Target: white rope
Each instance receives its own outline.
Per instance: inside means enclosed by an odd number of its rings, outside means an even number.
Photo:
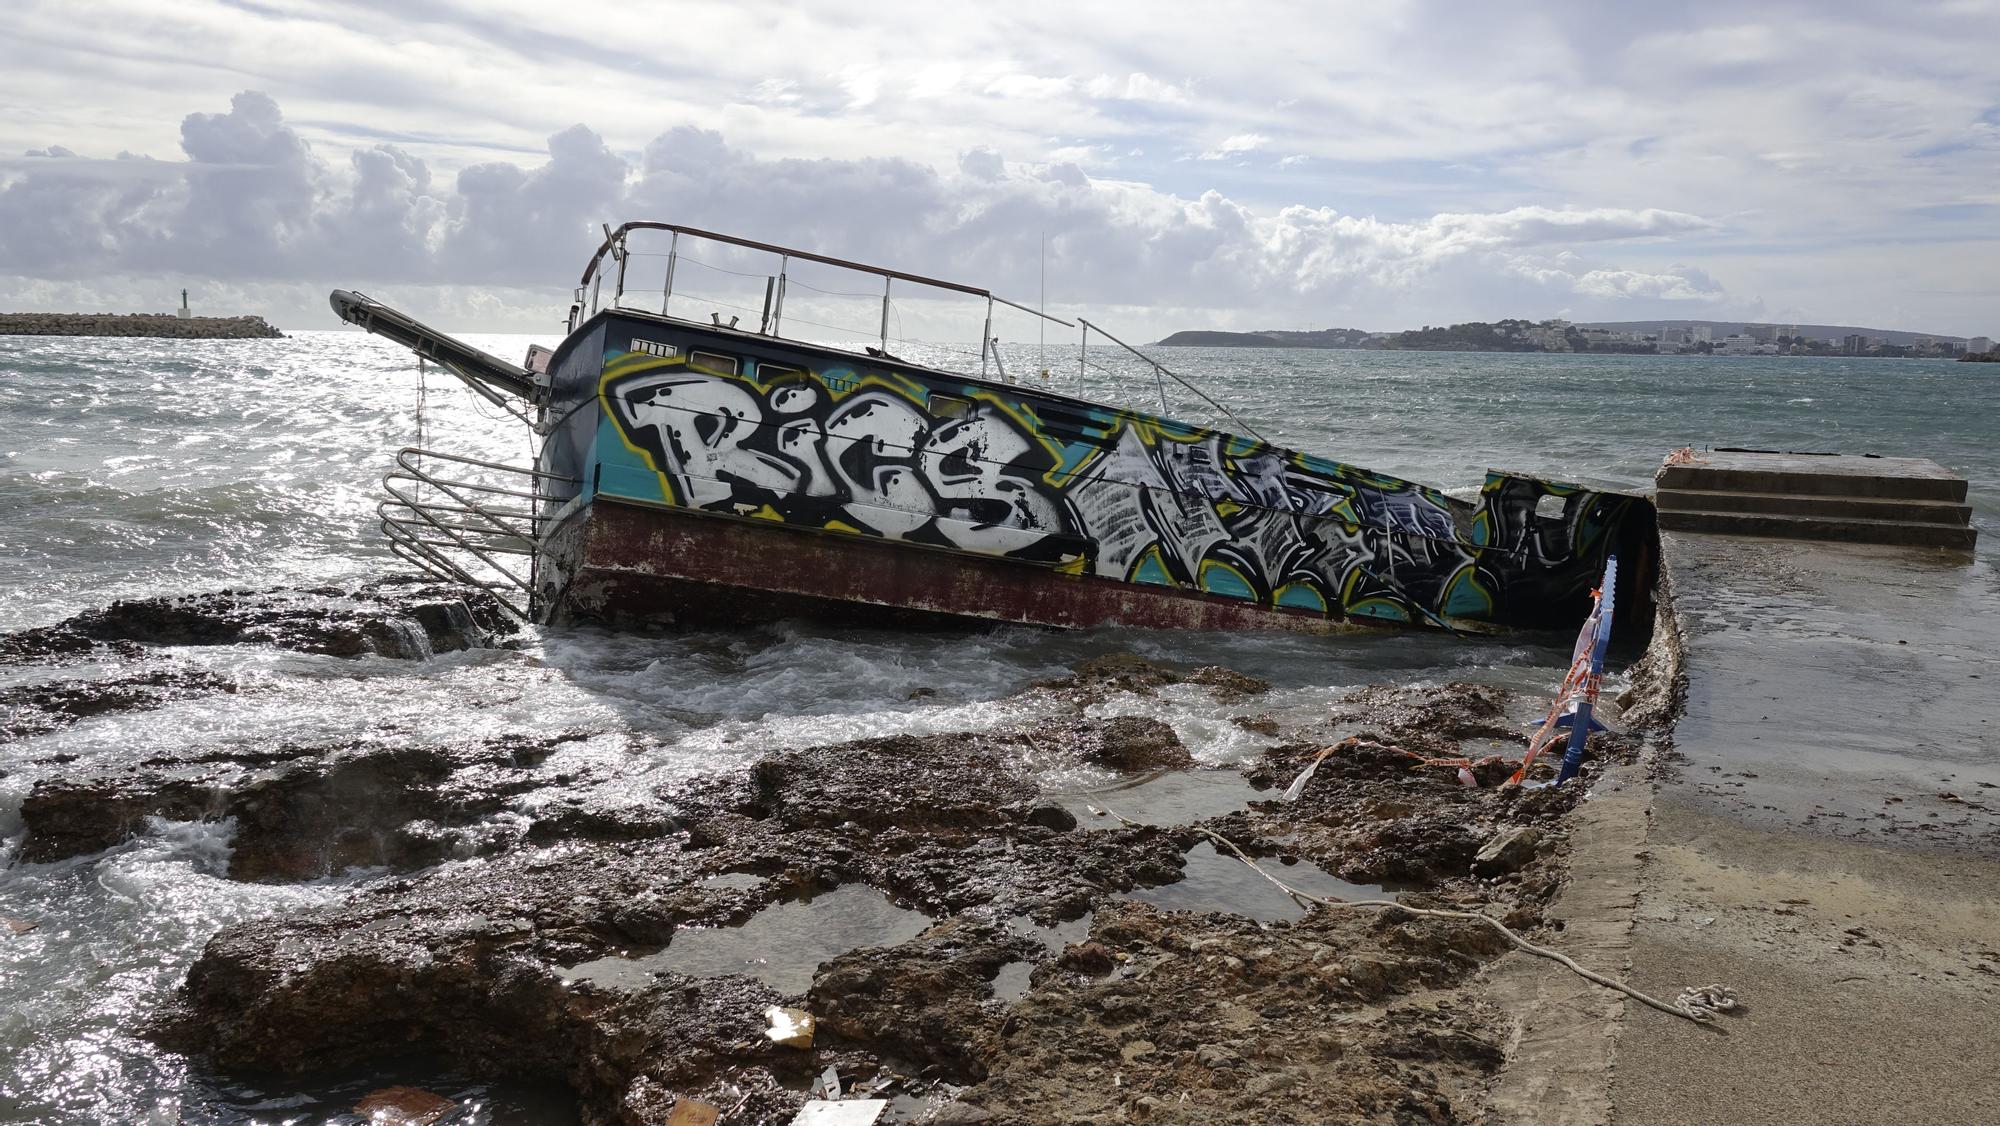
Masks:
[[[1699,1020],[1708,1020],[1718,1013],[1735,1009],[1739,1003],[1732,987],[1718,983],[1701,987],[1691,986],[1683,990],[1674,1003],[1676,1007]]]
[[[1196,825],[1192,828],[1228,849],[1235,857],[1295,900],[1330,908],[1385,908],[1420,916],[1477,921],[1492,927],[1522,951],[1557,962],[1590,981],[1622,993],[1660,1011],[1701,1024],[1712,1022],[1715,1013],[1736,1007],[1735,991],[1720,984],[1686,989],[1672,1005],[1582,966],[1563,953],[1531,942],[1490,916],[1474,912],[1412,907],[1392,900],[1335,900],[1316,896],[1295,888],[1267,872],[1226,837]],[[1108,808],[1107,812],[1129,827],[1141,825]]]

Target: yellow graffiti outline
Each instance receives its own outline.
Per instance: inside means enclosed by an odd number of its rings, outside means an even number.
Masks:
[[[608,399],[608,385],[612,380],[657,369],[674,368],[687,368],[708,374],[718,374],[688,362],[686,356],[656,357],[646,353],[627,353],[622,357],[604,365],[597,390],[600,409],[610,421],[622,444],[639,458],[659,478],[663,496],[669,505],[687,507],[686,499],[680,495],[670,476],[655,460],[651,453],[633,442],[626,431],[622,416]]]
[[[1065,459],[1065,448],[1054,440],[1039,416],[1033,414],[1032,407],[1024,398],[1011,402],[995,390],[984,388],[971,388],[969,397],[976,402],[983,402],[998,410],[1024,429],[1052,458],[1054,465],[1040,476],[1049,486],[1060,489],[1067,487],[1059,479],[1064,475],[1061,466]],[[1087,465],[1094,461],[1094,456],[1068,473],[1072,480]]]
[[[1256,595],[1256,585],[1242,569],[1230,563],[1216,559],[1204,558],[1196,565],[1195,587],[1204,592],[1264,606],[1269,604]],[[1211,569],[1226,571],[1233,575],[1245,590],[1249,591],[1248,597],[1216,589],[1208,584],[1206,577]]]
[[[692,362],[687,354],[663,357],[637,352],[628,352],[604,364],[597,391],[600,408],[611,419],[622,444],[659,478],[663,495],[669,504],[679,507],[689,507],[671,478],[649,451],[631,441],[622,424],[622,417],[608,399],[607,384],[613,380],[665,369],[683,369],[753,387],[761,394],[767,393],[776,383],[766,383],[761,378],[763,363],[752,360],[754,375],[726,372]],[[787,368],[782,373],[783,380],[794,381],[802,374],[818,384],[836,403],[844,394],[834,389],[818,372],[808,368]],[[877,377],[872,372],[849,391],[858,390]],[[774,512],[770,518],[789,524]]]

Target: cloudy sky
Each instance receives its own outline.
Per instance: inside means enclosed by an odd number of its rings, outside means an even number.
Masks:
[[[0,6],[0,308],[165,309],[185,284],[205,310],[262,312],[288,328],[332,327],[325,290],[351,286],[464,330],[550,328],[603,222],[656,217],[969,281],[1035,301],[1044,262],[1051,310],[1089,307],[1141,338],[1183,327],[1390,327],[1506,317],[1747,319],[1847,323],[1964,335],[2000,332],[2000,2],[1568,3],[955,4],[830,0],[809,4],[504,0],[9,0]],[[694,268],[676,286],[728,288],[732,276]]]

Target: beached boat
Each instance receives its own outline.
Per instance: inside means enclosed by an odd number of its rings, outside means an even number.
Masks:
[[[1221,420],[1211,427],[1010,380],[989,331],[996,307],[1045,315],[973,287],[672,224],[637,222],[609,231],[577,286],[565,340],[517,365],[484,353],[357,293],[335,291],[331,304],[344,320],[402,342],[522,418],[539,439],[532,469],[407,447],[389,477],[381,524],[396,552],[430,572],[491,587],[536,621],[695,624],[829,614],[881,623],[958,618],[1076,628],[1108,624],[1166,628],[1328,630],[1350,622],[1574,628],[1591,609],[1590,592],[1611,553],[1626,559],[1624,606],[1649,605],[1655,520],[1647,499],[1493,471],[1475,500],[1269,443],[1177,374],[1082,320],[1080,361],[1089,363],[1091,334],[1148,364],[1165,403],[1169,379]],[[787,272],[804,262],[873,276],[883,289],[880,346],[838,347],[783,336]],[[984,300],[988,326],[976,373],[925,366],[889,354],[889,299],[897,284]],[[756,329],[673,290],[675,263],[696,240],[774,259]],[[665,240],[665,285],[641,309],[625,287],[630,239],[640,234]]]

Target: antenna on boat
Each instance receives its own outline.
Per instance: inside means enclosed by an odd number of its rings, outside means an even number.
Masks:
[[[1046,232],[1038,232],[1040,255],[1039,263],[1040,271],[1040,293],[1038,303],[1038,309],[1042,317],[1038,322],[1038,349],[1037,364],[1042,380],[1047,381],[1050,374],[1045,355],[1046,335]]]

